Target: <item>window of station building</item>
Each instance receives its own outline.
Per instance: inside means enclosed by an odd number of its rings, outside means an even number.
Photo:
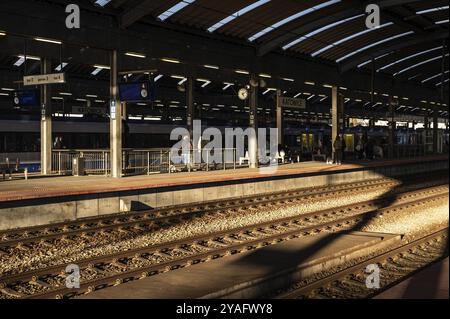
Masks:
[[[355,147],[354,143],[355,139],[354,138],[354,134],[344,134],[344,139],[346,146],[345,152],[354,152]]]

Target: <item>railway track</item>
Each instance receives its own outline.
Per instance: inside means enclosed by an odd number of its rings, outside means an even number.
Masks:
[[[118,234],[120,236],[127,232],[138,234],[153,231],[188,220],[211,215],[219,216],[234,210],[238,212],[262,207],[274,209],[284,205],[304,204],[314,201],[364,193],[398,186],[398,193],[405,187],[414,187],[415,182],[421,179],[412,178],[405,181],[408,185],[402,185],[397,181],[390,179],[381,179],[369,181],[297,190],[285,193],[280,192],[231,200],[216,201],[203,204],[194,204],[181,207],[176,207],[108,216],[42,226],[0,232],[0,254],[8,254],[13,248],[18,247],[25,250],[33,250],[35,246],[43,243],[55,246],[57,241],[76,241],[78,237],[85,237],[97,233],[113,236]],[[441,183],[444,181],[437,181],[433,184]]]
[[[322,232],[342,231],[379,216],[404,210],[429,206],[448,199],[448,186],[438,186],[427,189],[409,192],[365,202],[325,210],[229,230],[218,233],[208,234],[153,246],[146,247],[124,251],[114,254],[79,260],[75,262],[80,268],[81,280],[81,289],[66,289],[65,284],[65,264],[2,277],[0,281],[0,298],[68,298],[91,292],[95,290],[115,285],[217,258],[254,249],[290,239]],[[395,198],[396,202],[392,204]]]
[[[395,248],[389,251],[382,253],[350,267],[344,269],[324,278],[310,282],[306,280],[292,287],[287,291],[276,296],[276,298],[283,299],[353,299],[370,298],[386,290],[402,281],[426,267],[448,256],[448,227]],[[380,281],[377,289],[367,287],[366,280],[368,275],[365,271],[368,265],[377,265],[379,269]]]

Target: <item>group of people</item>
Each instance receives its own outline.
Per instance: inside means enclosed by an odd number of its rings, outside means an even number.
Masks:
[[[334,164],[341,165],[345,158],[345,153],[347,146],[345,140],[342,135],[338,135],[334,141],[330,139],[326,141],[324,146],[327,164]],[[372,160],[377,158],[384,159],[384,151],[382,147],[375,140],[371,139],[364,140],[360,138],[355,147],[356,158],[359,160],[367,159],[368,160]]]

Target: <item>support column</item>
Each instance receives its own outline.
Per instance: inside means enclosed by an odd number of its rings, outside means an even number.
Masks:
[[[43,85],[41,88],[41,128],[40,132],[41,136],[41,175],[47,175],[51,174],[52,166],[52,120],[51,97],[51,85]],[[51,65],[51,61],[48,59],[43,59],[41,65],[41,74],[49,74],[52,72]]]
[[[189,132],[190,138],[192,145],[193,145],[193,128],[194,106],[194,78],[190,75],[187,80],[186,89],[186,98],[187,112],[186,116],[187,120],[186,124]]]
[[[434,154],[438,154],[438,113],[437,109],[434,109],[433,112],[433,152]]]
[[[393,158],[394,156],[394,138],[395,140],[394,133],[396,128],[395,115],[395,105],[392,101],[389,104],[389,128],[388,147],[388,158]]]
[[[256,86],[250,85],[249,112],[249,128],[253,130],[254,134],[249,134],[249,158],[250,156],[249,164],[250,168],[258,168],[258,139],[257,141],[258,133],[258,118],[257,114],[258,96],[258,89]],[[258,83],[258,75],[251,73],[251,83]]]
[[[116,50],[111,53],[110,74],[110,145],[111,167],[111,176],[114,178],[122,178],[122,107],[118,97],[118,54]]]
[[[337,137],[340,133],[340,123],[339,116],[340,118],[339,105],[340,104],[339,97],[338,86],[333,86],[332,89],[332,106],[331,110],[332,124],[332,146]],[[334,147],[333,149],[333,156],[334,154]]]
[[[425,115],[424,118],[424,153],[425,155],[429,153],[429,136],[430,138],[429,129],[430,129],[429,124],[429,120],[428,115]]]
[[[281,94],[281,90],[277,89],[277,111],[276,120],[278,139],[278,144],[284,145],[284,135],[283,116],[283,112],[284,110],[280,102]]]

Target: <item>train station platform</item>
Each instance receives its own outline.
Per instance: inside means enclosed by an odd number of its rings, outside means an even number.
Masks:
[[[195,299],[204,298],[225,298],[242,299],[262,297],[279,289],[287,287],[305,278],[338,265],[345,261],[349,261],[365,255],[374,249],[379,249],[400,240],[401,235],[358,232],[353,232],[348,234],[322,234],[315,236],[303,237],[242,253],[217,259],[212,261],[149,277],[117,286],[96,291],[80,298],[89,299]]]
[[[322,162],[306,162],[282,165],[271,171],[245,168],[233,170],[219,170],[147,175],[114,179],[103,176],[83,176],[79,177],[69,176],[33,177],[28,180],[8,180],[0,182],[0,230],[41,225],[117,213],[158,208],[194,203],[202,203],[215,200],[236,198],[295,189],[354,182],[385,177],[395,177],[441,170],[448,170],[448,155],[443,156],[431,156],[409,160],[394,160],[354,162],[344,164],[339,166],[326,164]]]
[[[373,298],[376,299],[449,299],[449,257],[428,267],[404,281]]]

